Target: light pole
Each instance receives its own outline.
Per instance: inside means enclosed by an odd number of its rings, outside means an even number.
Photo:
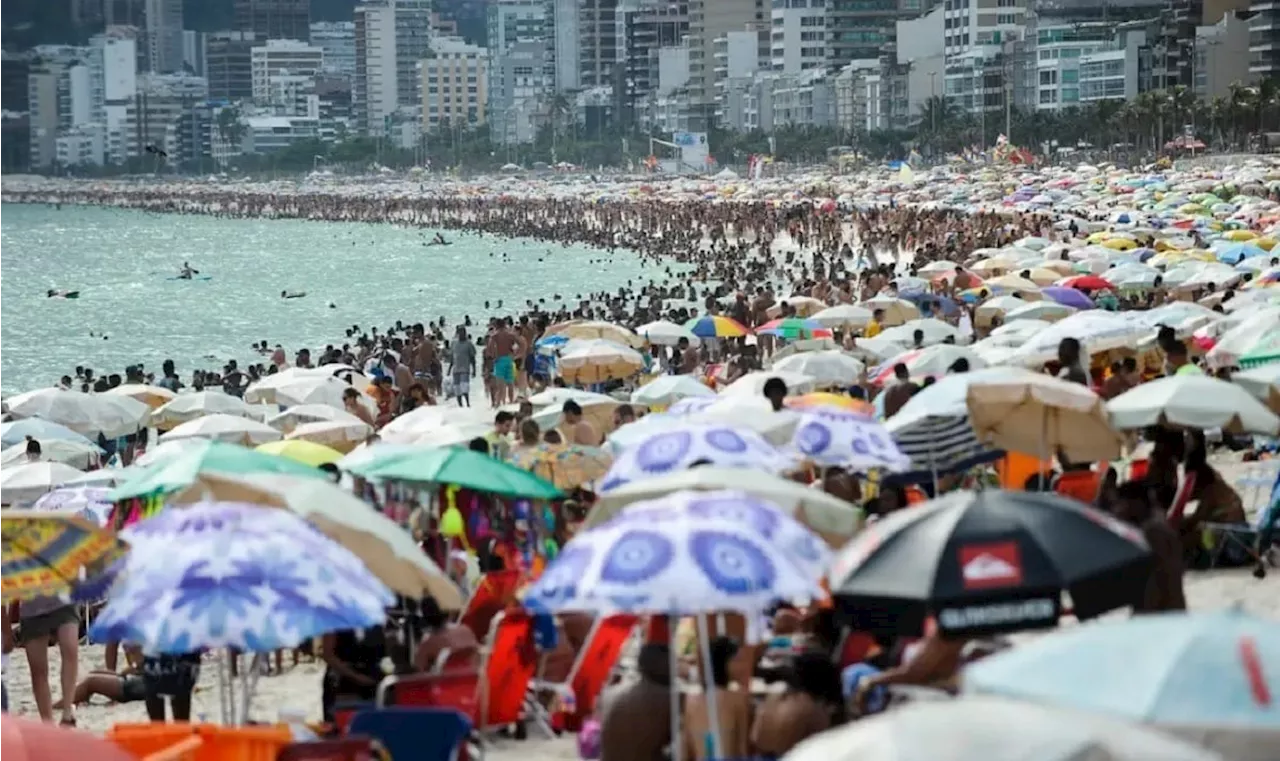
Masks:
[[[931,132],[935,133],[936,140],[936,130],[937,102],[936,79],[938,72],[932,70],[929,74],[931,82],[931,97],[930,104],[931,126]]]

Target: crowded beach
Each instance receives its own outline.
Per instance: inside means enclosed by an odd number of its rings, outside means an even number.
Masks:
[[[111,206],[162,214],[373,222],[420,228],[427,249],[473,233],[597,247],[601,267],[623,249],[642,256],[653,277],[610,292],[556,294],[448,323],[428,306],[305,348],[258,340],[239,359],[204,367],[200,346],[185,357],[142,357],[126,368],[51,368],[47,386],[5,398],[0,440],[5,654],[4,748],[35,758],[454,758],[454,754],[649,761],[660,759],[1128,759],[1280,759],[1280,655],[1276,531],[1280,510],[1280,163],[1245,158],[1230,168],[957,166],[779,178],[432,181],[381,177],[342,182],[92,182],[6,177],[4,202]]]

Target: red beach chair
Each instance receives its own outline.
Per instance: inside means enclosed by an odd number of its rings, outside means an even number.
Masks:
[[[460,618],[460,623],[470,628],[478,639],[483,640],[490,632],[494,618],[505,609],[516,597],[522,576],[518,570],[505,570],[484,574],[476,588]]]
[[[632,615],[617,615],[596,619],[582,649],[577,655],[564,682],[536,682],[534,689],[538,692],[552,692],[562,699],[572,696],[574,707],[568,714],[566,723],[572,727],[594,712],[596,700],[605,687],[623,648],[639,621],[639,617]],[[540,705],[534,700],[533,704],[544,721]]]

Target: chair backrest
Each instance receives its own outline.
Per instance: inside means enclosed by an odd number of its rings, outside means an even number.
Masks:
[[[569,679],[570,686],[574,692],[578,715],[589,715],[594,712],[595,701],[604,688],[623,648],[639,621],[638,615],[613,615],[597,622],[592,635],[576,660]]]
[[[477,729],[512,724],[520,720],[529,683],[534,677],[539,662],[533,635],[533,618],[520,610],[507,610],[496,617],[486,645],[486,656],[481,685],[481,707]]]
[[[1058,477],[1054,489],[1057,494],[1069,497],[1089,505],[1094,504],[1101,484],[1101,475],[1091,470],[1074,470],[1062,472]]]
[[[385,708],[363,711],[355,716],[351,725],[352,732],[374,738],[386,749],[393,761],[454,761],[460,747],[470,735],[472,725],[468,717],[453,709],[393,706]]]
[[[458,621],[472,630],[478,640],[483,640],[490,631],[493,620],[517,596],[521,575],[518,570],[506,570],[483,574],[463,613]]]
[[[1196,483],[1196,473],[1188,471],[1183,475],[1173,501],[1167,512],[1167,520],[1174,528],[1181,524]]]
[[[469,647],[456,650],[446,647],[439,652],[432,667],[432,673],[438,674],[453,671],[474,671],[476,667],[478,658],[478,649]]]
[[[354,735],[339,739],[308,742],[293,743],[280,750],[276,757],[276,761],[371,761],[375,758],[374,739],[366,735]]]
[[[335,703],[333,710],[333,724],[340,734],[346,734],[351,720],[358,711],[374,708],[374,703],[369,701],[342,701]]]
[[[480,675],[477,671],[453,671],[439,674],[420,674],[384,679],[382,707],[420,707],[449,708],[459,711],[473,720],[477,717]]]

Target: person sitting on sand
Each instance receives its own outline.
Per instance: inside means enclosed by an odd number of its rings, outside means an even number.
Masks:
[[[807,738],[825,731],[844,722],[844,708],[840,673],[828,656],[813,651],[797,655],[788,671],[786,692],[770,695],[758,709],[751,731],[751,743],[760,757],[776,759],[782,757]]]
[[[749,757],[751,710],[751,694],[745,690],[730,690],[729,664],[737,652],[738,646],[731,638],[717,637],[710,643],[711,661],[709,667],[716,692],[716,706],[722,745],[719,758],[742,759]],[[686,697],[684,710],[683,737],[686,758],[702,760],[717,757],[712,741],[709,711],[705,693],[700,693]]]
[[[671,712],[670,695],[672,674],[670,670],[668,645],[649,643],[641,647],[637,662],[638,680],[610,687],[600,697],[598,708],[601,724],[601,761],[665,761],[671,740]]]
[[[480,645],[472,630],[461,624],[450,622],[447,616],[440,608],[434,597],[428,596],[422,600],[420,607],[420,619],[426,629],[414,653],[414,667],[419,672],[430,673],[435,671],[438,659],[444,651],[448,650],[447,663],[442,664],[444,669],[475,669],[479,663]]]

